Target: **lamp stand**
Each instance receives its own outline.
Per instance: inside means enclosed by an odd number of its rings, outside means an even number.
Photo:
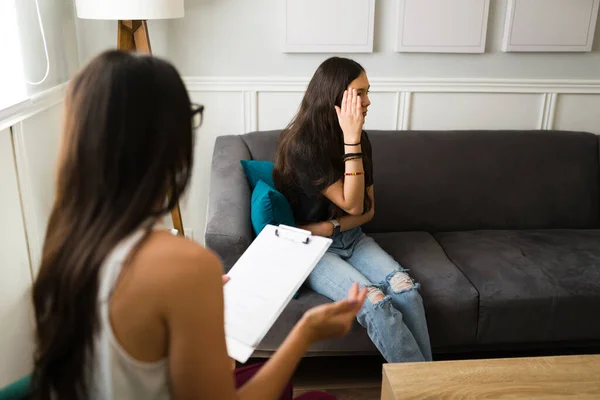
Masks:
[[[128,51],[134,51],[151,54],[152,53],[151,49],[146,20],[118,20],[118,33],[117,46],[119,50]]]
[[[125,51],[137,51],[137,52],[150,54],[152,53],[151,48],[146,20],[118,20],[118,28],[117,49]],[[180,210],[179,201],[171,211],[171,216],[174,228],[177,229],[179,235],[183,236],[184,234],[183,223]],[[169,191],[168,195],[169,201],[171,197],[171,194]]]

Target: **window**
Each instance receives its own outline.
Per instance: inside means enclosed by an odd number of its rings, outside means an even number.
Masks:
[[[17,23],[16,4],[16,0],[0,0],[0,110],[4,109],[24,100],[27,99],[27,91],[23,67],[21,48]]]

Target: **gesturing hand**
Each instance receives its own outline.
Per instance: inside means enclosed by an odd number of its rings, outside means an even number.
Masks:
[[[305,313],[303,317],[303,321],[307,329],[307,333],[311,342],[344,336],[349,332],[357,314],[362,307],[367,293],[366,287],[359,291],[358,283],[354,283],[350,289],[347,298],[338,302],[326,304],[312,308]]]
[[[359,143],[361,139],[362,128],[364,123],[364,118],[362,108],[361,98],[357,94],[356,88],[344,91],[340,109],[336,104],[335,108],[340,126],[344,136],[344,141],[347,143]]]

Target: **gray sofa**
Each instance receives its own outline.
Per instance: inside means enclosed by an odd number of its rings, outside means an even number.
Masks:
[[[598,137],[589,133],[553,131],[368,131],[373,146],[376,216],[364,229],[421,283],[432,344],[435,353],[484,349],[508,349],[600,344],[600,166]],[[219,137],[214,150],[205,245],[218,253],[228,270],[254,239],[249,214],[251,192],[239,161],[243,159],[273,160],[280,130]],[[258,355],[274,351],[306,309],[329,300],[304,287],[298,299],[291,302],[260,346]],[[314,355],[356,354],[377,352],[363,329],[357,323],[350,335],[340,340],[319,343],[311,350]]]

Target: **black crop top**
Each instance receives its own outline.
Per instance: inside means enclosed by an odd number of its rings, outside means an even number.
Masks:
[[[320,172],[313,166],[304,164],[300,162],[293,164],[302,166],[301,170],[296,171],[298,175],[293,178],[294,183],[284,185],[278,182],[276,174],[274,175],[276,188],[284,195],[290,204],[294,215],[295,221],[297,225],[302,225],[310,223],[326,221],[333,218],[338,218],[344,214],[342,210],[324,196],[321,192],[340,179],[344,178],[345,167],[343,159],[343,148],[338,155],[334,155],[330,158],[335,164],[335,176],[332,182],[323,182],[315,184],[315,182],[322,181],[321,177],[316,175]],[[373,174],[372,151],[371,145],[367,133],[363,131],[361,140],[362,150],[364,154],[363,163],[365,174],[365,184],[368,188],[373,185]]]

